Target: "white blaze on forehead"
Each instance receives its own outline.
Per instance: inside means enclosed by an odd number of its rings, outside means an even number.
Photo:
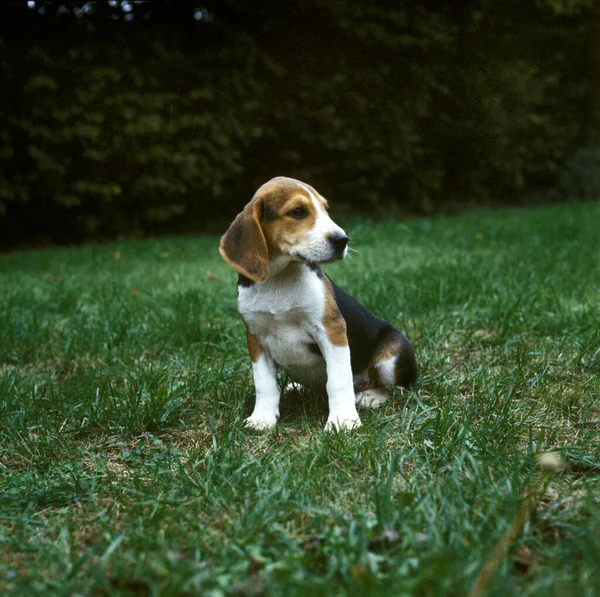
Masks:
[[[298,185],[306,191],[311,199],[315,208],[319,214],[323,214],[325,211],[322,206],[321,202],[319,201],[315,195],[307,186],[300,182],[298,182]]]
[[[301,182],[297,181],[297,184],[306,191],[313,200],[316,200],[315,196],[309,188]]]
[[[326,220],[321,224],[325,226],[327,222],[328,223],[336,228],[339,228],[331,219],[326,211],[323,206],[322,203],[308,187],[302,183],[298,181],[298,185],[306,191],[311,199],[317,213],[317,220],[322,219]]]

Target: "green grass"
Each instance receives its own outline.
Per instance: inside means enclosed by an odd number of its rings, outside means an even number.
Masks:
[[[513,517],[536,473],[535,457],[540,451],[560,451],[568,466],[553,478],[489,585],[488,595],[592,596],[600,594],[600,281],[599,204],[568,205],[404,222],[347,222],[346,227],[358,252],[349,261],[326,268],[335,281],[376,313],[403,329],[416,348],[422,376],[413,392],[396,392],[380,412],[362,411],[363,428],[350,434],[325,434],[326,404],[320,396],[293,394],[282,400],[282,418],[275,432],[261,435],[240,425],[252,408],[253,390],[242,325],[235,308],[235,274],[218,258],[216,237],[175,238],[0,255],[0,594],[87,595],[465,595]]]

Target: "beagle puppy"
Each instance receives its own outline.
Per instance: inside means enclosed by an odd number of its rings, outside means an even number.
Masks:
[[[327,391],[330,412],[325,428],[352,429],[361,425],[356,406],[377,407],[387,399],[384,384],[407,386],[416,380],[416,365],[413,350],[407,339],[389,323],[374,316],[362,305],[335,285],[319,265],[343,259],[348,253],[348,238],[343,229],[333,222],[327,212],[328,202],[311,186],[291,178],[276,177],[259,188],[252,199],[235,219],[221,239],[219,250],[224,260],[238,272],[238,310],[245,325],[248,350],[251,360],[256,393],[255,407],[246,424],[259,430],[275,426],[279,416],[280,393],[276,377],[278,367],[282,368],[295,383]]]

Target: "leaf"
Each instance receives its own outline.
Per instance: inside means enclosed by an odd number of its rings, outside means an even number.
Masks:
[[[50,91],[55,91],[60,87],[56,80],[46,75],[36,75],[28,80],[24,87],[24,91],[35,91],[39,90]]]
[[[351,576],[354,581],[359,581],[366,576],[367,570],[361,565],[356,564],[351,566],[349,571]]]

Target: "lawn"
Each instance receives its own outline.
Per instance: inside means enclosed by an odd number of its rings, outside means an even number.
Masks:
[[[396,391],[380,411],[361,411],[363,427],[351,433],[324,433],[327,406],[323,398],[312,394],[283,396],[280,422],[275,432],[257,433],[241,426],[253,404],[253,387],[242,324],[235,307],[235,274],[217,255],[217,237],[126,240],[97,246],[17,252],[0,255],[0,593],[58,595],[396,595],[466,595],[533,485],[540,488],[530,516],[488,584],[486,595],[593,596],[600,594],[600,203],[587,203],[492,212],[400,222],[343,221],[355,251],[347,261],[326,267],[330,276],[374,312],[403,330],[416,348],[421,379],[411,392]],[[559,451],[567,466],[543,481],[535,459],[543,451]]]

